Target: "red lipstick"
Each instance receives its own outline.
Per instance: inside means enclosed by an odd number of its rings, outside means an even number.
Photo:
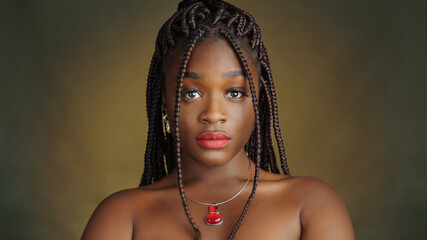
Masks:
[[[216,149],[224,147],[229,141],[231,138],[225,134],[221,132],[205,132],[196,138],[198,143],[203,147],[211,149]]]

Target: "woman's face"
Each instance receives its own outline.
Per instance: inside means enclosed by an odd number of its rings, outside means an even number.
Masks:
[[[206,39],[195,46],[188,62],[183,84],[181,100],[179,128],[182,160],[190,158],[206,166],[219,166],[225,164],[238,155],[244,153],[244,146],[248,141],[254,126],[254,112],[249,83],[245,76],[237,56],[229,44],[224,39]],[[172,129],[174,120],[173,118],[177,77],[181,61],[180,57],[176,57],[169,66],[164,67],[166,84],[163,94],[163,102],[168,114]],[[248,62],[258,96],[258,76],[257,69],[249,55],[244,53],[245,58]],[[209,132],[222,133],[230,139],[215,140],[215,136],[207,134],[203,140],[201,135]]]

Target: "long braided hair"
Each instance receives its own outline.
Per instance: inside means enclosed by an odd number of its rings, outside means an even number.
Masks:
[[[160,29],[156,40],[155,49],[149,70],[146,91],[146,107],[149,124],[147,141],[144,159],[144,170],[141,181],[140,186],[148,185],[161,179],[173,170],[177,168],[177,180],[180,194],[186,215],[195,232],[195,239],[201,239],[201,233],[190,213],[183,186],[179,127],[181,96],[184,76],[190,56],[196,44],[209,36],[225,39],[235,52],[242,66],[245,75],[249,82],[255,116],[255,124],[254,129],[245,147],[248,157],[255,162],[255,170],[253,188],[244,208],[228,239],[233,239],[256,192],[260,169],[274,173],[280,173],[274,150],[271,131],[273,127],[279,153],[281,171],[286,175],[290,175],[279,123],[277,101],[268,55],[261,37],[260,29],[251,15],[229,3],[219,0],[183,0],[179,5],[177,12],[170,17]],[[174,136],[166,131],[166,126],[162,118],[164,114],[162,99],[162,91],[165,86],[163,67],[167,61],[176,56],[177,49],[181,49],[180,54],[181,60],[177,82],[174,115]],[[258,66],[260,87],[259,98],[257,100],[253,79],[243,52],[255,57],[255,62]],[[183,55],[181,50],[185,49]]]

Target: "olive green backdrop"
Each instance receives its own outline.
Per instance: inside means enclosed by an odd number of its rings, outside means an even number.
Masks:
[[[161,25],[175,10],[178,2],[170,0],[145,1],[127,0],[122,1],[54,0],[26,1],[10,1],[0,2],[0,193],[0,234],[2,239],[65,240],[78,239],[96,205],[108,195],[119,190],[137,186],[142,172],[146,133],[145,96],[145,82],[157,32]],[[426,21],[427,5],[425,1],[392,1],[330,0],[322,1],[237,0],[231,1],[254,15],[262,29],[263,37],[270,54],[279,102],[281,125],[292,175],[313,175],[330,183],[343,198],[349,210],[358,239],[427,239],[427,189],[425,148],[427,144],[426,133]]]

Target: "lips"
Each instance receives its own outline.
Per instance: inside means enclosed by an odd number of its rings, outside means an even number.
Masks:
[[[221,132],[205,132],[196,138],[198,143],[203,147],[211,149],[216,149],[224,147],[230,140],[231,138],[225,134]]]

